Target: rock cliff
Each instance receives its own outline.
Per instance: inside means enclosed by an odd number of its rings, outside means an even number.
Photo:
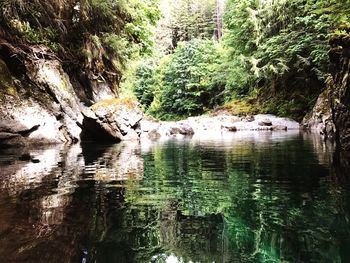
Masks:
[[[72,143],[80,141],[85,135],[86,139],[117,141],[137,138],[138,134],[134,129],[138,128],[138,123],[142,117],[142,113],[135,102],[132,107],[123,105],[123,101],[113,100],[115,97],[108,87],[104,87],[102,82],[99,90],[96,85],[88,86],[92,95],[89,97],[82,93],[82,87],[71,80],[63,68],[61,61],[52,54],[45,52],[40,58],[34,53],[24,53],[7,42],[0,41],[0,145],[52,144],[61,143]],[[109,106],[101,110],[99,106],[102,103],[108,99]],[[95,126],[91,124],[91,120],[95,122]]]
[[[339,156],[343,163],[347,164],[348,167],[350,163],[350,34],[343,34],[332,38],[330,42],[331,46],[330,57],[332,64],[332,77],[329,78],[328,84],[332,91],[332,104],[333,120],[336,127],[336,139],[338,143]]]
[[[331,65],[331,74],[327,78],[325,91],[320,95],[312,112],[304,118],[303,125],[304,127],[322,134],[327,138],[331,137],[336,139],[337,145],[337,154],[336,158],[348,167],[350,163],[350,94],[350,36],[347,32],[333,37],[330,41],[331,48],[329,54]]]

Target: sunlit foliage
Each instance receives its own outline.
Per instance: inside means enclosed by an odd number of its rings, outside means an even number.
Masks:
[[[188,42],[182,42],[173,54],[166,57],[158,65],[149,61],[141,65],[137,71],[138,80],[135,84],[135,92],[140,101],[147,107],[152,103],[149,112],[162,119],[168,119],[176,116],[180,117],[190,116],[200,114],[220,103],[223,97],[219,94],[224,91],[224,86],[217,78],[217,68],[221,62],[221,58],[218,45],[214,42],[210,40],[203,40],[195,39]]]

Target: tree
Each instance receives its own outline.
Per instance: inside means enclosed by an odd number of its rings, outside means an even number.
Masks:
[[[227,32],[224,43],[229,52],[229,57],[232,62],[230,69],[232,73],[229,82],[233,91],[237,90],[248,94],[255,89],[259,89],[263,99],[267,105],[266,110],[275,113],[292,116],[298,119],[307,112],[322,89],[328,66],[328,34],[331,27],[330,16],[317,12],[319,1],[312,0],[308,1],[298,0],[288,1],[284,0],[272,1],[261,1],[247,0],[241,1],[229,0],[227,4],[227,11],[225,15],[225,23]],[[270,106],[266,101],[271,101]],[[283,106],[283,101],[288,103]]]
[[[184,41],[189,41],[195,38],[207,39],[211,39],[215,36],[217,29],[217,22],[216,13],[217,11],[216,0],[203,1],[195,0],[185,0],[175,1],[163,0],[163,10],[164,16],[158,28],[158,39],[161,46],[164,46],[168,49],[174,50],[179,42]]]
[[[188,42],[181,43],[175,51],[162,66],[162,69],[158,71],[161,75],[161,89],[156,96],[157,105],[150,108],[159,118],[166,119],[173,116],[182,117],[197,115],[202,113],[216,105],[222,102],[220,96],[224,89],[224,87],[216,77],[216,72],[221,60],[220,53],[216,43],[210,40],[203,40],[195,39]]]
[[[0,10],[1,14],[0,23],[1,27],[0,36],[15,44],[29,45],[40,44],[46,45],[61,58],[68,70],[79,70],[90,79],[97,79],[108,82],[113,86],[118,86],[122,73],[124,64],[135,54],[141,54],[149,52],[152,42],[151,35],[151,26],[155,24],[159,17],[157,5],[157,0],[148,0],[144,1],[138,0],[129,1],[123,0],[119,1],[115,0],[36,0],[32,1],[26,0],[5,0],[0,3]]]

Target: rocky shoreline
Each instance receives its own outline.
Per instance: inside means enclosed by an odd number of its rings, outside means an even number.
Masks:
[[[333,119],[337,112],[332,107],[338,101],[342,102],[343,98],[334,100],[330,91],[336,86],[335,81],[330,81],[330,88],[321,94],[313,111],[303,121],[301,125],[293,120],[266,114],[239,116],[234,116],[223,113],[217,116],[205,115],[175,122],[165,122],[153,120],[145,117],[137,102],[130,99],[117,99],[117,95],[109,85],[100,84],[98,89],[94,89],[92,96],[88,96],[70,77],[65,71],[60,61],[53,57],[33,60],[24,58],[14,61],[16,54],[12,54],[10,48],[4,44],[0,46],[3,50],[0,60],[0,143],[1,147],[16,146],[57,144],[70,144],[82,141],[101,141],[116,142],[148,139],[153,140],[161,140],[176,137],[217,135],[243,131],[283,131],[305,129],[318,133],[327,137],[338,136],[344,145],[348,145],[346,139],[347,130],[337,129]],[[347,78],[337,77],[343,81],[338,86],[347,87]],[[19,72],[14,72],[11,65],[17,64]],[[348,59],[343,63],[348,65]],[[348,97],[344,95],[344,101]],[[347,105],[346,101],[342,104]]]
[[[297,122],[287,118],[283,118],[272,115],[264,114],[257,115],[243,116],[243,117],[228,115],[191,117],[185,120],[174,122],[163,122],[144,119],[140,122],[141,134],[141,139],[149,139],[153,140],[164,139],[175,137],[183,137],[197,135],[201,136],[204,135],[210,136],[242,131],[278,131],[299,130],[301,125]]]
[[[10,70],[11,56],[0,60],[0,143],[1,147],[56,144],[70,144],[82,141],[102,141],[115,142],[144,139],[156,140],[182,136],[191,136],[195,134],[218,134],[222,132],[280,130],[299,129],[299,124],[291,120],[270,115],[261,115],[240,117],[222,114],[218,116],[206,116],[192,117],[182,121],[174,122],[160,122],[146,118],[138,103],[131,99],[116,99],[117,95],[107,88],[102,88],[94,91],[94,95],[87,104],[87,97],[80,92],[70,79],[59,60],[46,58],[33,61],[28,59],[21,62],[17,61],[22,71],[16,74]]]

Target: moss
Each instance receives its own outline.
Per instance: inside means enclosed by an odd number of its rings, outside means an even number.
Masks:
[[[317,96],[315,95],[311,96],[304,96],[301,94],[296,92],[289,94],[279,94],[278,96],[268,97],[261,94],[257,95],[253,95],[250,97],[239,99],[235,98],[228,102],[224,105],[215,109],[212,113],[214,115],[222,113],[236,115],[259,114],[274,114],[278,116],[291,118],[297,121],[301,121],[306,113],[310,112],[315,103]]]
[[[6,94],[11,96],[15,96],[17,95],[17,91],[14,85],[13,84],[11,75],[6,64],[3,60],[0,59],[0,91],[3,91],[0,93],[4,93],[2,95]]]
[[[259,108],[259,113],[274,114],[278,116],[291,118],[295,120],[300,122],[305,116],[309,112],[310,112],[315,104],[317,97],[316,95],[311,95],[307,97],[297,93],[293,93],[286,95],[282,95],[275,97],[267,98],[269,99],[260,100],[258,106],[255,106]]]
[[[228,113],[234,115],[240,115],[253,114],[257,113],[257,110],[254,105],[252,100],[247,98],[248,99],[234,99],[228,102],[224,105],[220,107],[219,107],[212,113],[215,114],[223,112]]]
[[[104,100],[95,104],[91,106],[91,109],[95,110],[102,107],[119,106],[125,106],[129,109],[131,110],[137,108],[138,108],[138,103],[133,99],[129,98],[125,98],[121,99],[117,98],[116,99],[112,99]]]
[[[17,90],[16,89],[12,87],[8,87],[6,91],[8,95],[15,96],[17,95]]]

